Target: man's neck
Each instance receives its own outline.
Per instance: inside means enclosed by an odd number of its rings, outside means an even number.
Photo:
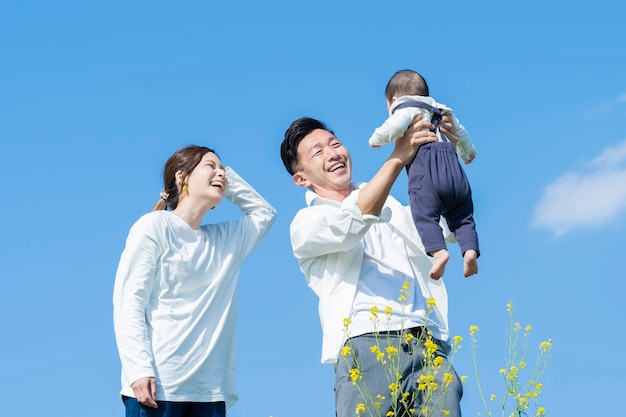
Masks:
[[[327,199],[336,201],[341,202],[351,194],[356,188],[351,182],[350,185],[344,189],[340,190],[330,190],[322,188],[316,188],[318,189],[312,187],[311,190],[321,197]]]

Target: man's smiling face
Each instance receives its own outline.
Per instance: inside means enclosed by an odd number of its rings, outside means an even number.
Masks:
[[[293,177],[295,183],[301,186],[309,188],[322,197],[342,201],[353,189],[351,182],[351,160],[349,152],[333,134],[323,129],[315,129],[301,140],[297,149],[298,159],[297,170]]]

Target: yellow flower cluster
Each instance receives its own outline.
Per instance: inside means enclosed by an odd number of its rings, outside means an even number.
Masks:
[[[370,351],[376,355],[376,360],[380,362],[382,362],[384,359],[385,354],[381,351],[379,346],[377,345],[373,345],[375,346],[370,347]]]
[[[545,341],[541,342],[539,348],[544,352],[548,352],[551,348],[553,344],[553,342],[550,338],[548,341]]]
[[[353,384],[353,385],[357,385],[357,382],[362,379],[361,371],[357,368],[354,368],[350,370],[350,378]]]
[[[430,390],[435,391],[438,387],[438,385],[433,375],[425,375],[423,374],[419,376],[418,381],[417,380],[418,384],[417,390],[419,391],[423,391]]]
[[[347,356],[351,355],[352,351],[351,347],[349,346],[344,346],[341,350],[341,354],[343,357],[347,357]]]
[[[425,355],[428,356],[432,356],[437,349],[437,345],[433,342],[431,338],[429,338],[424,341],[425,348]]]
[[[444,356],[438,355],[439,346],[432,337],[431,331],[419,337],[418,347],[423,343],[424,367],[422,373],[418,376],[417,387],[407,392],[402,392],[405,376],[401,374],[400,353],[407,349],[407,345],[414,346],[417,335],[406,332],[397,345],[383,344],[385,332],[377,330],[380,315],[384,313],[389,324],[394,313],[389,305],[382,310],[375,306],[370,309],[371,319],[374,323],[376,342],[370,349],[386,373],[388,393],[369,393],[357,361],[353,363],[349,378],[361,393],[363,402],[356,407],[355,413],[357,417],[369,416],[374,417],[406,417],[416,413],[427,417],[438,411],[447,417],[450,413],[437,402],[454,383],[455,375],[449,364],[464,340],[461,336],[453,336],[447,363]],[[476,381],[479,386],[479,392],[488,417],[492,415],[486,400],[500,401],[502,416],[519,417],[524,416],[545,417],[545,409],[537,404],[543,387],[539,381],[545,369],[547,357],[553,343],[551,339],[541,342],[537,363],[533,364],[528,360],[529,348],[528,339],[532,326],[527,324],[524,328],[519,322],[513,320],[514,305],[512,301],[506,305],[510,318],[508,330],[509,339],[506,365],[500,371],[505,385],[504,394],[498,397],[494,394],[487,396],[483,395],[476,364],[477,342],[476,336],[480,328],[475,325],[469,326],[470,344],[472,351]],[[400,301],[404,306],[409,299],[411,282],[405,282],[401,290]],[[341,355],[348,360],[356,361],[356,357],[348,359],[354,353],[348,343],[341,350]],[[426,319],[437,304],[435,298],[426,298]],[[385,413],[382,408],[387,395],[396,400],[392,402],[392,409]],[[348,326],[353,322],[347,317],[343,323],[349,341]],[[418,397],[421,404],[417,410],[413,408]],[[529,367],[532,374],[528,379],[524,378]],[[465,382],[468,376],[461,376],[461,382]],[[530,411],[534,406],[536,413]],[[444,363],[448,364],[446,369]]]

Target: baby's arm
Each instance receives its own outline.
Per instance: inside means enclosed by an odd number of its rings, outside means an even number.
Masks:
[[[452,119],[458,134],[457,151],[461,160],[466,164],[471,163],[475,158],[477,154],[476,149],[466,129],[455,116],[451,114]]]
[[[403,135],[409,125],[417,114],[419,109],[413,108],[403,108],[393,113],[384,123],[384,124],[377,128],[369,139],[369,146],[373,148],[377,148],[390,142]]]

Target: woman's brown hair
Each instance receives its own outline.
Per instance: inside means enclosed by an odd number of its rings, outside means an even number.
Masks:
[[[201,146],[191,145],[180,149],[173,154],[167,161],[163,170],[163,177],[164,187],[161,193],[161,199],[153,206],[152,211],[171,209],[175,209],[179,202],[180,192],[188,177],[191,173],[201,161],[204,155],[210,152],[216,154],[214,150]],[[180,170],[183,174],[183,181],[179,185],[176,180],[176,174]]]

